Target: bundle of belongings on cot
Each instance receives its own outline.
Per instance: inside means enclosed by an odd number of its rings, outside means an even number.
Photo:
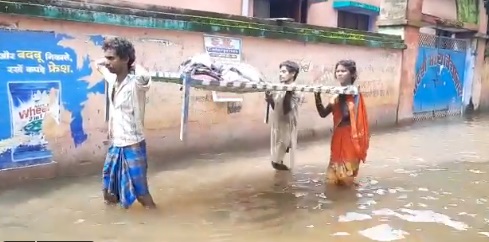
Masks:
[[[185,81],[188,86],[195,88],[214,91],[240,93],[246,93],[272,91],[287,91],[310,92],[315,92],[335,94],[346,94],[357,95],[358,89],[355,85],[345,86],[306,85],[290,84],[286,84],[275,82],[271,82],[266,80],[258,69],[246,63],[221,63],[212,59],[208,54],[204,53],[193,56],[182,63],[179,68],[179,72],[180,76],[186,76]]]
[[[213,60],[206,52],[202,54],[198,54],[189,58],[182,63],[179,68],[179,74],[189,74],[192,82],[192,86],[198,86],[205,89],[205,85],[214,86],[214,87],[208,89],[219,91],[230,91],[238,93],[243,92],[251,92],[246,88],[239,89],[249,83],[260,84],[264,84],[266,83],[262,74],[258,69],[248,64],[240,62],[232,63],[221,63]],[[229,86],[221,86],[223,84],[218,82],[226,82]],[[206,82],[208,84],[203,84],[202,82]],[[215,90],[217,89],[223,89],[221,90]]]

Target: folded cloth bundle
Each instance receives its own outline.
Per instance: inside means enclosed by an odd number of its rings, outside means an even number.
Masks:
[[[198,76],[202,75],[207,76],[216,80],[216,81],[237,82],[251,82],[260,83],[264,82],[263,76],[258,69],[246,63],[241,62],[237,63],[223,63],[215,62],[208,54],[204,53],[193,56],[186,60],[180,65],[179,70],[180,74],[186,73],[190,73],[194,76]]]
[[[261,72],[256,68],[246,63],[221,63],[214,61],[207,53],[202,53],[191,57],[181,63],[179,70],[179,74],[190,74],[189,84],[191,87],[222,92],[247,93],[255,92],[276,91],[321,92],[319,93],[341,94],[357,94],[359,89],[355,86],[332,86],[316,85],[312,86],[308,85],[290,84],[276,83],[265,80]]]

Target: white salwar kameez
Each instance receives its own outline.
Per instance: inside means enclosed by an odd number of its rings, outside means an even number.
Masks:
[[[295,92],[292,94],[291,103],[291,109],[288,113],[284,115],[284,107],[283,103],[286,92],[282,91],[283,92],[274,92],[272,95],[274,102],[274,108],[271,114],[271,156],[272,162],[286,165],[289,169],[293,168],[295,160],[295,155],[297,144],[297,132],[298,110],[302,100],[301,96]],[[283,163],[288,147],[289,149],[289,164]]]

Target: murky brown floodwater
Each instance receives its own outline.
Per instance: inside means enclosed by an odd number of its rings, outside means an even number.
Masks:
[[[298,157],[297,167],[293,174],[275,172],[270,167],[266,150],[254,153],[239,154],[205,155],[195,160],[193,166],[153,172],[150,177],[151,190],[161,210],[148,212],[137,205],[128,211],[115,207],[107,207],[101,202],[99,176],[69,181],[44,182],[4,192],[0,196],[0,240],[82,240],[130,242],[139,241],[155,242],[208,241],[265,242],[300,241],[389,241],[403,235],[406,241],[489,241],[489,118],[472,121],[439,121],[435,124],[427,123],[374,135],[368,163],[361,168],[361,186],[355,190],[342,190],[324,187],[322,183],[328,155],[329,137],[320,142],[302,145]]]

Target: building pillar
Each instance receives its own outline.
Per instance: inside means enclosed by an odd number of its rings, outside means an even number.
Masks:
[[[407,47],[403,52],[402,56],[401,71],[401,77],[399,91],[399,97],[397,122],[413,121],[413,101],[416,76],[415,68],[418,52],[420,28],[422,25],[422,10],[423,0],[381,0],[380,9],[380,15],[377,24],[378,28],[378,32],[393,35],[400,35],[403,39]]]
[[[479,27],[478,32],[475,37],[471,44],[476,46],[473,48],[475,51],[475,62],[473,80],[471,94],[471,99],[474,110],[483,111],[489,110],[489,88],[487,84],[488,82],[489,65],[488,64],[485,57],[486,47],[486,43],[489,38],[487,34],[488,17],[487,13],[488,9],[483,5],[485,4],[481,2],[479,6],[480,11],[479,14],[479,22],[478,20]],[[470,102],[467,108],[471,109]]]

